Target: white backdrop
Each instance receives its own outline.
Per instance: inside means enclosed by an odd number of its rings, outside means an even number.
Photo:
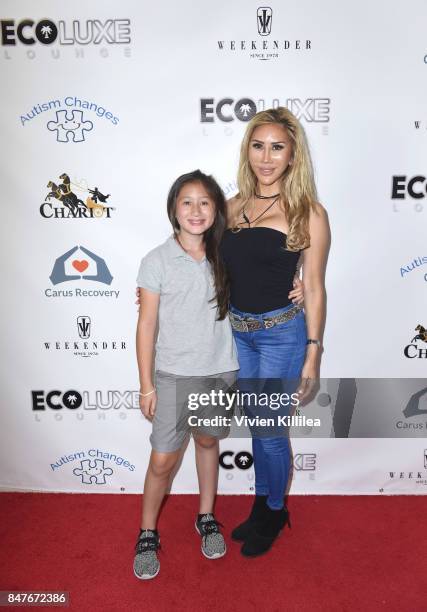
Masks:
[[[169,186],[178,175],[196,168],[215,175],[229,197],[234,193],[239,146],[246,124],[237,117],[242,103],[259,110],[280,103],[299,113],[311,145],[320,199],[329,212],[333,239],[327,274],[328,314],[322,370],[323,377],[425,378],[427,344],[419,338],[404,356],[418,325],[427,325],[426,179],[426,143],[427,7],[422,0],[415,0],[403,10],[398,0],[343,2],[270,2],[267,7],[251,0],[151,3],[137,0],[84,2],[4,0],[1,5],[2,142],[3,250],[2,265],[3,396],[0,488],[4,489],[91,492],[141,492],[149,451],[149,426],[139,414],[135,393],[138,385],[134,340],[137,311],[134,302],[135,280],[140,258],[170,234],[165,208]],[[427,481],[426,439],[294,439],[295,467],[291,493],[425,493]],[[225,453],[220,472],[220,493],[251,492],[254,470],[233,461],[238,453],[250,450],[250,440],[225,440],[221,446]],[[107,200],[95,203],[93,218],[62,218],[70,212],[58,198],[47,199],[49,182],[60,184],[63,173],[70,177],[72,192],[85,203],[96,186]],[[193,452],[189,448],[173,486],[175,492],[196,492]],[[423,417],[402,417],[405,424],[427,423]],[[55,261],[74,247],[84,247],[73,252],[53,270]],[[393,176],[399,176],[396,189],[400,198],[392,199]]]

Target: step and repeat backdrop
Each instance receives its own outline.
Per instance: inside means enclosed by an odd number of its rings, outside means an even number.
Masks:
[[[135,353],[136,306],[135,287],[140,258],[171,234],[166,215],[166,195],[172,182],[179,174],[198,168],[215,176],[229,198],[235,193],[239,145],[248,121],[258,110],[285,105],[302,121],[311,147],[320,200],[328,210],[333,236],[327,276],[328,313],[322,374],[331,390],[318,392],[317,407],[332,417],[330,432],[319,438],[308,432],[293,439],[294,465],[291,493],[425,493],[427,489],[427,299],[427,161],[427,37],[427,5],[421,0],[403,6],[396,0],[345,2],[323,0],[256,2],[252,0],[153,2],[131,0],[86,2],[3,0],[0,9],[2,244],[2,345],[1,462],[0,487],[4,490],[141,493],[150,450],[150,426],[138,409],[138,376]],[[221,441],[220,493],[251,493],[254,480],[249,437]],[[185,494],[198,491],[191,441],[171,490]],[[331,406],[346,416],[334,430]]]

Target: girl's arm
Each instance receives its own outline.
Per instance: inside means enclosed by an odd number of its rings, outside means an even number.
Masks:
[[[154,389],[153,378],[153,365],[155,337],[157,327],[158,313],[160,298],[160,294],[148,290],[140,287],[140,304],[136,335],[136,348],[140,382],[140,394],[146,394]],[[151,420],[154,415],[156,404],[156,392],[144,397],[140,396],[140,406],[145,416]]]
[[[294,304],[303,305],[304,301],[304,290],[303,285],[300,279],[300,273],[303,259],[303,255],[301,254],[298,261],[294,278],[293,283],[293,288],[288,295],[288,297]]]
[[[330,230],[327,213],[321,204],[316,204],[315,210],[311,212],[309,223],[310,246],[303,251],[303,277],[304,299],[307,329],[307,338],[319,340],[322,344],[326,313],[326,301],[325,278],[326,267],[330,244]],[[314,344],[307,345],[306,357],[301,378],[314,380],[320,376],[320,363],[322,348]]]

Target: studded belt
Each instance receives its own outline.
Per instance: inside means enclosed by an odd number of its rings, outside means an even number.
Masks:
[[[278,324],[289,321],[296,317],[297,314],[303,310],[301,306],[296,305],[291,308],[277,315],[270,317],[264,317],[261,321],[250,317],[242,317],[230,311],[229,312],[229,317],[233,330],[241,332],[249,332],[264,329],[268,329]]]

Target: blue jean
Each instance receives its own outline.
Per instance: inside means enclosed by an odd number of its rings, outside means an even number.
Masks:
[[[258,392],[262,390],[267,391],[277,390],[278,381],[282,383],[280,391],[291,393],[296,390],[297,379],[300,377],[305,358],[307,334],[304,312],[300,311],[293,319],[269,328],[248,332],[232,331],[236,343],[240,368],[238,385],[240,391],[253,391],[255,384]],[[255,476],[255,495],[267,495],[267,503],[270,508],[276,510],[283,508],[285,494],[289,478],[291,458],[289,439],[287,435],[278,435],[277,428],[271,437],[260,436],[252,429],[252,442]],[[250,317],[261,321],[265,317],[271,317],[292,308],[292,304],[286,307],[260,314],[254,314],[240,311],[231,305],[230,311],[241,317]]]

